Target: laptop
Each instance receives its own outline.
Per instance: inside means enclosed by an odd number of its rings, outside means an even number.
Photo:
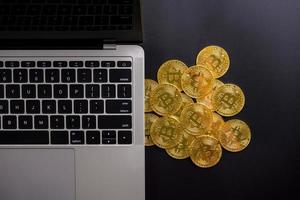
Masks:
[[[144,63],[144,51],[138,44],[142,42],[142,34],[140,0],[0,0],[0,200],[145,200],[144,124],[143,103]]]

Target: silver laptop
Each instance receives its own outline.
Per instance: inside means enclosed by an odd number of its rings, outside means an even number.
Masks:
[[[145,200],[145,181],[143,105],[144,58],[143,49],[137,45],[142,39],[140,4],[138,0],[4,0],[0,0],[0,7],[0,200]]]

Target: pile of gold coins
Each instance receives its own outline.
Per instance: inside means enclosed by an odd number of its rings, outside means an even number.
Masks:
[[[178,60],[171,60],[167,61],[160,66],[157,75],[158,82],[149,79],[145,79],[145,145],[150,146],[155,145],[166,150],[167,154],[176,159],[184,159],[190,157],[193,163],[200,167],[205,168],[211,167],[215,165],[220,161],[222,154],[222,147],[226,150],[232,152],[239,152],[247,147],[251,138],[251,133],[247,124],[239,119],[232,119],[225,122],[222,117],[230,117],[236,115],[243,109],[245,102],[245,97],[243,92],[239,86],[229,83],[224,83],[219,80],[229,69],[230,61],[227,52],[222,48],[218,46],[208,46],[199,52],[196,61],[196,65],[189,67],[184,63]]]

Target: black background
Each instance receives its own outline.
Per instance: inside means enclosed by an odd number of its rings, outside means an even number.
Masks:
[[[180,59],[190,66],[194,64],[196,56],[200,49],[213,44],[222,46],[228,51],[231,61],[230,69],[221,80],[238,84],[244,91],[246,98],[246,104],[244,110],[234,118],[242,119],[248,123],[252,131],[252,139],[248,148],[239,153],[229,153],[224,151],[221,161],[217,166],[209,169],[202,169],[195,166],[189,159],[183,160],[175,160],[169,157],[163,150],[156,147],[146,147],[146,194],[147,200],[179,200],[183,199],[196,200],[208,198],[213,199],[271,199],[277,197],[291,197],[299,192],[300,148],[300,132],[298,127],[300,123],[300,103],[299,99],[300,95],[300,1],[294,0],[162,0],[144,0],[143,10],[144,24],[144,47],[146,54],[146,78],[156,79],[156,73],[161,63],[169,59]]]

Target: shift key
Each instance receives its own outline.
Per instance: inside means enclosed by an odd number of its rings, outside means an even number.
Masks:
[[[132,127],[132,116],[128,115],[102,115],[98,116],[98,128],[101,129],[131,129]]]

